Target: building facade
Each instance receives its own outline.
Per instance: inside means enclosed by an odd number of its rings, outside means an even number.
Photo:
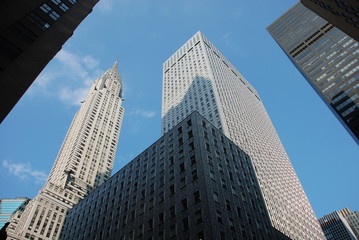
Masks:
[[[357,239],[359,239],[359,212],[357,211],[352,211],[348,208],[344,208],[344,209],[338,211],[339,215],[340,214],[345,218],[352,230]]]
[[[356,0],[301,0],[301,3],[308,8],[333,25],[338,28],[357,41],[359,41],[359,2]]]
[[[351,215],[351,211],[348,208],[328,214],[319,219],[320,224],[322,228],[327,239],[328,240],[357,240],[358,238],[356,237],[354,232],[352,228],[348,222],[346,216]]]
[[[131,239],[161,240],[171,239],[288,239],[271,227],[269,218],[250,157],[198,113],[194,112],[160,138],[98,188],[69,211],[60,239],[73,240],[93,239],[91,240],[108,239],[126,240]]]
[[[122,106],[122,83],[118,71],[117,63],[108,70],[98,79],[93,83],[87,96],[80,109],[75,116],[68,131],[45,185],[39,192],[37,196],[29,203],[24,212],[18,214],[13,217],[7,231],[8,239],[58,239],[67,211],[94,189],[103,183],[110,177],[113,165],[124,110]]]
[[[198,32],[190,39],[163,64],[162,128],[162,132],[166,133],[194,110],[196,110],[251,157],[270,218],[272,226],[287,236],[292,239],[324,239],[324,235],[289,159],[278,137],[269,117],[257,92],[250,84],[202,33]]]
[[[358,88],[359,84],[359,62],[358,58],[359,48],[358,42],[347,35],[305,7],[299,2],[290,9],[267,28],[269,32],[278,44],[309,83],[343,125],[356,142],[359,144],[359,92]]]
[[[95,4],[100,0],[3,0],[0,3],[0,13],[1,17],[0,26],[0,79],[1,83],[0,94],[0,100],[1,104],[0,113],[0,124],[35,79],[49,62],[61,48],[64,43],[71,37],[75,29],[92,10]]]
[[[10,222],[10,219],[13,214],[17,211],[23,211],[30,199],[29,199],[25,197],[18,197],[14,199],[1,199],[0,202],[0,229],[8,222]]]

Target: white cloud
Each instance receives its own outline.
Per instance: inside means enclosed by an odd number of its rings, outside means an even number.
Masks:
[[[57,97],[66,104],[75,105],[79,105],[85,98],[90,85],[104,72],[99,66],[99,61],[91,55],[82,56],[62,48],[46,68],[39,76],[34,83],[29,92],[30,95],[41,94],[51,97]]]
[[[225,43],[226,45],[230,45],[231,43],[231,34],[232,33],[228,32],[226,34],[221,37],[221,38]]]
[[[87,95],[89,89],[87,88],[79,88],[72,90],[66,87],[60,89],[59,94],[60,99],[67,103],[68,103],[72,105],[81,105],[81,102],[84,101]]]
[[[70,71],[80,78],[85,79],[88,75],[88,73],[81,64],[81,58],[78,56],[66,50],[62,49],[55,57],[55,59],[59,61],[67,67],[69,71]]]
[[[84,62],[89,69],[93,69],[99,65],[99,61],[93,58],[92,56],[88,55],[82,58],[83,64]]]
[[[133,114],[142,116],[148,118],[153,117],[157,114],[153,111],[149,111],[137,110],[133,112]]]
[[[23,180],[33,179],[36,184],[42,184],[46,181],[47,175],[45,172],[34,169],[33,169],[29,163],[15,163],[5,160],[2,161],[2,166],[6,169],[7,169],[9,173]]]

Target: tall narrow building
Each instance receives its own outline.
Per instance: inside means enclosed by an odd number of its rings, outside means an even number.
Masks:
[[[110,177],[113,165],[124,110],[122,106],[122,83],[119,75],[117,63],[108,70],[98,79],[93,83],[86,99],[82,104],[81,108],[76,114],[70,127],[44,187],[40,190],[37,196],[29,203],[24,212],[20,213],[13,217],[7,231],[8,239],[58,239],[67,211],[79,201],[85,197],[92,189],[98,187]]]
[[[358,42],[323,19],[300,3],[297,3],[267,28],[269,32],[278,44],[309,83],[357,143],[359,144],[359,63],[358,59],[359,47]]]
[[[250,156],[253,162],[254,167],[269,215],[272,226],[287,236],[292,239],[324,239],[324,235],[289,159],[280,141],[269,117],[257,92],[248,82],[202,33],[198,32],[190,39],[163,64],[162,128],[163,133],[167,132],[192,112],[196,110]]]
[[[1,84],[0,93],[0,124],[48,63],[56,54],[61,49],[63,44],[70,38],[77,27],[92,10],[99,0],[2,0],[0,3],[0,13],[1,17],[0,26],[0,80]]]

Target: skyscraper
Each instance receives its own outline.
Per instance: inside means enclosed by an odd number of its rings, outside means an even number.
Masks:
[[[12,218],[12,221],[8,228],[8,239],[57,239],[60,233],[64,219],[68,210],[87,195],[93,189],[99,186],[109,178],[112,170],[124,110],[122,106],[122,83],[118,72],[117,62],[98,79],[93,83],[87,96],[80,109],[76,114],[73,120],[56,159],[45,185],[39,192],[37,196],[29,203],[24,212],[19,215]]]
[[[248,82],[202,33],[198,32],[190,39],[163,64],[162,128],[162,132],[165,133],[187,116],[195,109],[251,157],[270,218],[273,227],[292,239],[324,239],[323,233],[316,218],[300,183],[257,92]]]
[[[8,222],[9,222],[11,217],[16,211],[20,209],[22,211],[28,203],[29,201],[29,199],[25,197],[18,197],[14,199],[1,199],[0,202],[0,229]]]
[[[359,82],[359,63],[358,59],[359,45],[357,41],[353,39],[305,7],[301,3],[297,3],[273,23],[268,27],[268,31],[297,68],[342,124],[357,143],[359,144],[359,94],[358,90]]]
[[[338,211],[339,215],[340,214],[345,218],[352,230],[357,239],[359,239],[359,212],[357,211],[352,211],[348,208],[344,208],[344,209]]]
[[[339,211],[336,211],[324,216],[323,217],[319,219],[320,224],[327,238],[327,240],[355,240],[359,239],[354,235],[356,234],[353,230],[349,223],[346,217],[346,216],[350,215],[353,216],[351,211],[346,208]],[[355,220],[358,220],[358,216],[356,217],[357,219]]]
[[[356,0],[310,0],[301,0],[302,4],[332,24],[339,29],[344,32],[357,41],[359,41],[359,2]]]
[[[1,17],[0,26],[0,80],[1,84],[0,93],[0,124],[42,70],[61,48],[64,43],[71,37],[74,31],[84,18],[88,15],[99,0],[2,0],[0,3],[0,13]]]
[[[96,239],[112,239],[116,240],[139,239],[153,240],[176,239],[219,239],[223,240],[244,239],[288,240],[289,239],[271,227],[269,218],[250,157],[217,129],[195,111],[155,142],[69,211],[61,235],[61,239],[71,240]]]

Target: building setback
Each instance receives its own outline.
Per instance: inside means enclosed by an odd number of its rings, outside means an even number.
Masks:
[[[339,29],[357,41],[359,41],[359,2],[356,0],[301,0],[302,4]]]
[[[0,114],[0,123],[1,123],[35,79],[49,62],[61,48],[64,43],[71,37],[75,29],[92,10],[95,5],[99,0],[2,0],[0,3],[0,13],[1,17],[0,26],[0,83],[1,81],[0,96],[1,107]]]
[[[290,161],[258,94],[253,87],[200,31],[191,38],[163,64],[162,126],[162,132],[165,133],[181,121],[193,111],[196,110],[251,157],[270,218],[272,226],[287,236],[292,239],[324,239],[324,235]]]
[[[34,199],[30,201],[24,212],[17,214],[12,218],[11,223],[7,228],[8,240],[23,239],[58,239],[67,211],[94,189],[103,183],[110,177],[113,165],[124,110],[122,106],[122,84],[117,67],[117,63],[108,70],[98,79],[93,83],[87,96],[80,109],[75,116],[68,131],[45,185]]]
[[[192,239],[287,239],[271,227],[269,217],[260,190],[250,157],[231,141],[222,133],[196,112],[194,112],[144,151],[69,211],[60,239],[94,239]]]
[[[309,83],[343,125],[356,142],[359,144],[359,92],[358,88],[359,84],[359,62],[358,58],[359,48],[359,43],[299,3],[297,3],[267,28],[269,32],[278,44]]]
[[[339,211],[336,211],[327,215],[326,215],[319,219],[320,224],[324,232],[327,239],[328,240],[355,240],[359,239],[354,235],[357,233],[358,229],[355,229],[355,224],[353,226],[354,228],[351,227],[347,220],[347,216],[355,216],[351,214],[356,212],[352,212],[348,209],[346,208]],[[358,221],[358,214],[357,212],[356,220]],[[352,217],[351,220],[353,220],[354,219]],[[356,232],[356,233],[353,231],[355,230]],[[358,222],[355,223],[358,224]]]

